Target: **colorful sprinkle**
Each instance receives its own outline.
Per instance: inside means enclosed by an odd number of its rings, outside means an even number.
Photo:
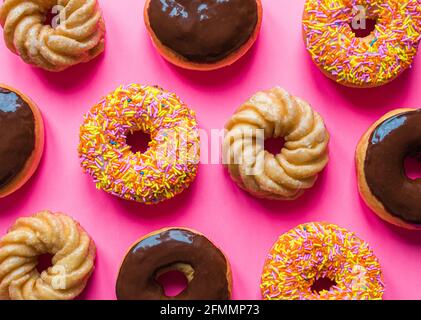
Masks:
[[[200,153],[198,126],[196,120],[195,113],[184,104],[175,94],[164,91],[157,87],[145,86],[131,84],[118,88],[99,102],[85,115],[83,123],[80,128],[80,136],[79,153],[81,165],[85,172],[92,176],[98,188],[112,194],[128,200],[132,200],[148,204],[154,204],[171,198],[180,193],[189,186],[196,176]],[[151,135],[148,151],[133,153],[126,142],[127,135],[139,130]]]
[[[306,46],[311,55],[314,62],[325,72],[329,74],[339,83],[356,86],[379,86],[389,82],[398,76],[411,65],[417,52],[421,36],[421,8],[419,0],[306,0],[305,11],[303,22],[303,28],[306,41]],[[368,38],[358,38],[351,29],[351,25],[355,18],[359,8],[365,8],[367,19],[376,19],[376,28]]]
[[[279,299],[284,300],[377,300],[382,298],[384,290],[381,267],[378,260],[368,245],[353,233],[334,225],[325,223],[308,223],[297,227],[281,236],[275,244],[268,255],[262,275],[261,289],[263,298],[267,300]],[[317,292],[312,291],[313,284],[320,278],[327,278],[337,283],[328,290]]]

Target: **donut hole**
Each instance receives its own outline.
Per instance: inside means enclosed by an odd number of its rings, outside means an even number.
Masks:
[[[350,24],[350,28],[357,38],[365,38],[371,35],[372,33],[375,29],[377,23],[377,19],[372,18],[360,19],[354,18],[352,22]]]
[[[404,164],[404,168],[406,176],[410,179],[413,180],[421,179],[421,153],[420,153],[416,155],[411,155],[405,158]]]
[[[178,270],[171,270],[163,273],[158,276],[156,280],[161,286],[163,288],[165,296],[170,297],[175,297],[179,295],[186,289],[188,284],[188,280],[185,274]]]
[[[193,280],[194,274],[194,270],[192,266],[188,264],[184,263],[176,263],[169,266],[164,267],[157,271],[155,279],[160,284],[163,289],[165,296],[170,297],[175,297],[181,294],[187,287],[189,282]]]
[[[285,142],[284,138],[269,138],[265,140],[264,143],[265,150],[272,154],[276,156],[278,154],[281,152],[282,148],[284,148]]]
[[[334,286],[337,284],[335,281],[327,277],[323,277],[316,279],[311,287],[311,291],[317,294],[318,294],[323,291],[328,291]]]
[[[52,261],[53,255],[46,253],[47,254],[43,254],[38,257],[38,263],[36,268],[39,273],[41,273],[44,271],[49,270],[47,269],[53,266]]]
[[[142,153],[146,152],[149,148],[149,144],[151,141],[151,135],[142,131],[135,131],[133,132],[128,134],[126,142],[131,148],[132,152],[136,153],[138,152]]]
[[[54,14],[52,9],[50,10],[48,10],[45,15],[44,25],[50,26],[54,28],[55,28],[55,24],[56,18],[55,20],[56,14]]]

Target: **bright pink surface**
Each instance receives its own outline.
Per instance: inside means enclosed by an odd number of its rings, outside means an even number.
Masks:
[[[46,128],[46,149],[40,168],[32,179],[20,190],[10,197],[0,200],[0,234],[4,233],[17,217],[45,209],[66,212],[78,220],[92,236],[98,246],[98,258],[95,272],[82,298],[91,299],[115,299],[114,287],[120,262],[129,246],[137,239],[148,232],[167,226],[184,226],[194,228],[204,233],[225,251],[232,264],[234,279],[234,299],[260,299],[260,275],[267,252],[279,235],[301,223],[312,221],[330,221],[354,231],[362,238],[369,242],[383,265],[386,287],[385,299],[421,299],[421,233],[398,229],[379,220],[361,201],[357,190],[354,165],[354,150],[359,138],[372,122],[389,110],[400,107],[420,107],[421,59],[419,55],[413,69],[391,84],[380,89],[362,90],[344,88],[325,78],[312,63],[304,47],[301,34],[301,18],[304,0],[263,0],[264,16],[261,35],[256,45],[248,55],[232,67],[217,72],[203,73],[183,71],[165,62],[151,45],[142,20],[143,0],[101,0],[108,33],[106,53],[94,62],[57,74],[48,73],[27,66],[7,50],[2,40],[0,45],[1,69],[0,82],[19,88],[35,100],[43,112]],[[205,129],[221,128],[237,107],[256,91],[280,85],[292,93],[309,101],[323,116],[332,136],[330,147],[331,160],[314,189],[298,200],[290,203],[259,200],[248,195],[235,186],[221,165],[202,165],[197,179],[190,189],[171,201],[152,207],[120,200],[96,189],[90,177],[83,174],[78,162],[77,150],[79,127],[84,113],[105,94],[120,84],[132,82],[159,85],[178,94],[189,106],[196,110],[201,127]]]

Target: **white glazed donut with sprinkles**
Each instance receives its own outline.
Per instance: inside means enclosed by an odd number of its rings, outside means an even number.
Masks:
[[[307,223],[299,226],[281,236],[272,248],[267,258],[262,275],[261,290],[263,298],[267,300],[377,300],[382,298],[384,290],[381,267],[377,258],[367,244],[353,233],[332,224],[324,223]],[[317,292],[311,289],[318,279],[328,279],[335,283],[331,288]]]
[[[120,87],[105,97],[90,110],[85,116],[84,121],[80,128],[80,136],[79,153],[81,165],[85,172],[92,176],[96,184],[97,188],[122,198],[148,204],[154,204],[171,198],[180,193],[189,186],[196,176],[200,153],[199,134],[195,113],[184,104],[174,93],[170,93],[157,87],[131,84]],[[140,130],[151,135],[148,151],[134,153],[126,142],[127,134]]]
[[[343,85],[353,87],[374,87],[386,84],[393,80],[410,67],[416,55],[421,37],[421,9],[420,0],[306,0],[303,19],[303,34],[306,47],[315,63],[325,75]],[[370,30],[367,25],[368,20],[375,21],[375,29],[367,35],[357,35],[357,29],[366,29],[367,34]]]

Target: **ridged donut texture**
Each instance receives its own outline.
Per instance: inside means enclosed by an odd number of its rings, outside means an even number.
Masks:
[[[257,197],[282,200],[292,200],[297,198],[307,189],[312,187],[317,179],[318,173],[322,171],[328,162],[328,148],[329,136],[321,116],[311,108],[309,104],[302,100],[292,96],[283,89],[277,87],[267,91],[259,92],[239,108],[226,125],[226,133],[223,146],[224,163],[227,167],[232,178],[240,187]],[[284,146],[279,154],[274,155],[265,150],[263,140],[269,138],[284,138],[285,142]],[[259,139],[259,128],[265,133],[263,139]]]
[[[13,52],[21,57],[26,63],[37,66],[50,71],[60,71],[77,64],[91,60],[104,51],[105,41],[105,26],[97,0],[5,0],[0,9],[0,22],[4,29],[4,37],[7,47]],[[44,23],[49,12],[57,15],[56,20],[58,24],[55,28]]]
[[[60,213],[52,213],[48,211],[43,211],[32,216],[18,219],[8,232],[0,241],[0,300],[69,300],[74,298],[82,292],[93,270],[96,250],[93,242],[85,231],[72,218]],[[38,257],[47,253],[52,255],[52,266],[40,274],[37,269]]]

